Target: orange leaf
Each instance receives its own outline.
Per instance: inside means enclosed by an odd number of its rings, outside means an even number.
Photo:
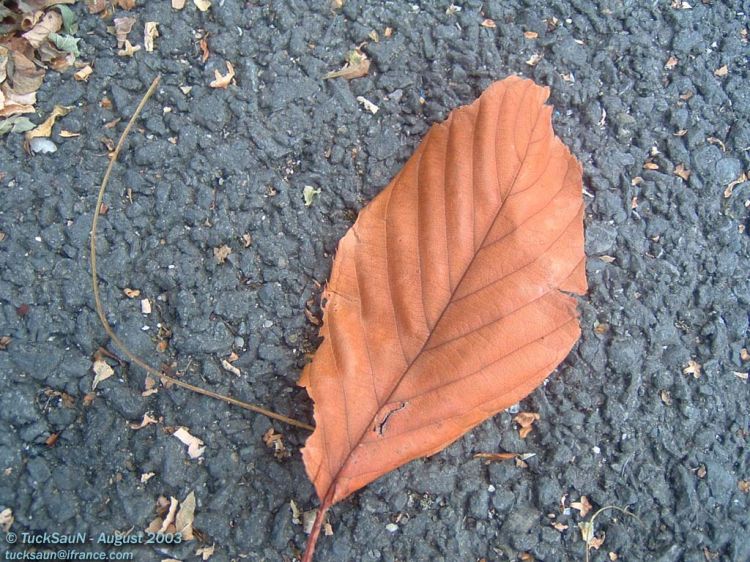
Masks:
[[[304,560],[310,562],[327,508],[375,479],[413,459],[437,453],[479,423],[522,399],[539,385],[566,356],[580,335],[575,299],[565,292],[583,294],[587,288],[584,269],[581,166],[552,131],[550,106],[544,105],[550,90],[515,76],[493,84],[474,104],[453,111],[446,122],[433,126],[401,172],[363,211],[340,243],[324,298],[323,342],[300,379],[315,403],[316,428],[302,451],[305,466],[321,501]]]

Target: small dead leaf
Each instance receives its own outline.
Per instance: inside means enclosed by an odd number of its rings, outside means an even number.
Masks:
[[[158,532],[163,533],[167,532],[172,524],[173,525],[179,502],[176,498],[170,497],[168,510],[158,529]],[[157,520],[152,521],[152,525],[156,525],[155,524]]]
[[[180,86],[180,90],[182,91],[184,95],[189,95],[192,90],[192,86]]]
[[[14,518],[13,513],[11,508],[6,508],[0,512],[0,528],[5,534],[9,531],[14,522]]]
[[[331,0],[330,5],[330,9],[333,11],[337,11],[343,8],[344,4],[345,4],[345,0]]]
[[[238,376],[242,375],[240,369],[233,365],[228,361],[224,358],[221,362],[223,368],[228,371],[237,376]]]
[[[379,42],[379,35],[377,31],[373,29],[373,31],[372,29],[368,35],[368,36],[371,40],[377,43]]]
[[[700,378],[701,374],[701,368],[702,368],[701,364],[694,360],[690,360],[687,365],[683,369],[683,374],[691,374],[696,379]]]
[[[542,59],[544,57],[540,54],[536,53],[532,55],[531,56],[531,57],[525,61],[527,65],[531,66],[532,67],[536,66]]]
[[[283,442],[283,434],[278,433],[277,434],[273,428],[270,428],[263,436],[263,440],[267,447],[274,449],[274,456],[277,460],[281,460],[290,456],[291,454],[286,448]]]
[[[643,164],[643,168],[649,170],[659,170],[659,165],[653,162],[647,162]]]
[[[593,507],[592,505],[586,496],[582,496],[578,502],[572,502],[571,507],[579,511],[581,517],[585,517]]]
[[[363,105],[366,110],[373,114],[377,114],[379,107],[364,97],[359,95],[356,99],[359,103]]]
[[[612,263],[617,260],[616,259],[615,257],[607,255],[606,255],[599,256],[599,259],[604,262],[607,263]]]
[[[290,507],[292,514],[292,521],[294,524],[301,525],[302,523],[301,519],[302,513],[294,500],[290,500]]]
[[[107,379],[111,377],[115,373],[111,366],[101,359],[96,359],[93,364],[93,368],[95,375],[92,386],[92,390],[95,390],[98,384]]]
[[[665,405],[670,406],[672,405],[672,397],[670,391],[665,389],[662,389],[659,394],[660,398]]]
[[[108,110],[112,109],[113,105],[111,101],[108,97],[104,97],[99,103],[99,106],[103,109]]]
[[[706,477],[707,473],[707,469],[705,465],[701,464],[698,468],[694,470],[694,471],[696,475],[699,479],[703,479]]]
[[[534,422],[540,419],[540,415],[538,413],[530,412],[519,412],[513,419],[514,422],[520,426],[519,434],[522,439],[525,439],[532,430]]]
[[[227,245],[223,245],[213,249],[214,258],[217,264],[223,264],[227,259],[232,252],[231,248]]]
[[[217,70],[214,70],[215,79],[210,83],[210,87],[217,88],[226,89],[235,77],[235,73],[233,65],[229,61],[225,61],[226,66],[227,70],[227,74],[223,75]]]
[[[727,76],[729,71],[728,69],[728,65],[724,65],[714,71],[715,76],[720,78],[725,77]]]
[[[142,420],[140,423],[129,423],[130,428],[134,430],[138,430],[153,424],[157,424],[158,420],[154,418],[148,413],[145,413]]]
[[[203,561],[207,561],[214,553],[216,547],[212,544],[211,546],[205,546],[200,548],[196,550],[195,555],[201,557]]]
[[[0,336],[0,351],[6,351],[12,340],[13,339],[9,336]]]
[[[588,541],[587,546],[592,549],[597,550],[602,546],[605,540],[605,535],[604,531],[600,535],[593,537]]]
[[[689,179],[691,172],[684,166],[685,165],[681,163],[676,166],[673,173],[685,181]]]
[[[185,6],[186,0],[171,0],[171,7],[174,9],[178,10],[182,10]]]
[[[733,181],[728,185],[724,191],[724,197],[729,198],[733,193],[734,188],[738,185],[748,180],[747,174],[744,171],[737,179]],[[742,359],[745,360],[747,359]]]
[[[610,551],[608,554],[609,559],[614,562],[615,561],[619,559],[619,557],[617,553],[613,551]]]
[[[211,6],[211,2],[208,0],[193,0],[193,1],[195,5],[198,9],[199,11],[204,12],[208,10]]]
[[[205,448],[203,441],[189,433],[188,429],[184,427],[180,427],[173,434],[173,436],[180,440],[184,444],[188,446],[188,455],[193,459],[198,459],[203,455]]]
[[[673,70],[677,65],[679,61],[678,60],[673,54],[672,56],[670,56],[666,63],[665,62],[664,68],[668,70]]]
[[[117,0],[117,5],[122,9],[128,11],[134,8],[137,1],[133,0]]]
[[[146,473],[143,473],[140,478],[141,483],[146,483],[152,478],[155,476],[155,472],[150,472]]]
[[[46,446],[51,447],[55,445],[58,440],[60,433],[56,432],[49,435],[45,442]]]
[[[184,540],[193,540],[193,531],[192,527],[194,519],[194,515],[196,506],[196,500],[194,492],[191,491],[181,504],[174,521],[176,532],[181,534]]]
[[[59,31],[62,26],[62,17],[58,11],[51,10],[46,12],[36,25],[21,36],[34,48],[37,49],[47,40],[50,34]]]
[[[76,133],[63,129],[57,134],[62,138],[71,138],[80,137],[80,133]]]
[[[494,20],[487,18],[481,22],[481,26],[487,28],[491,29],[495,29],[496,28],[496,24]]]
[[[741,480],[739,481],[738,482],[738,487],[741,492],[745,494],[750,493],[750,480]]]
[[[742,348],[740,351],[740,357],[743,362],[750,361],[750,353],[747,348]]]
[[[679,98],[684,101],[686,101],[690,100],[693,96],[694,95],[692,91],[686,91],[679,95]]]
[[[677,132],[673,133],[673,136],[680,137],[681,137],[688,133],[687,129],[679,129]]]
[[[315,188],[309,185],[305,185],[303,191],[304,203],[306,207],[310,207],[313,204],[315,196],[319,196],[321,192],[321,188]]]
[[[518,453],[509,453],[477,453],[472,457],[475,459],[480,459],[488,461],[501,461],[510,460],[514,459],[518,457]]]
[[[241,238],[243,245],[246,249],[252,245],[253,241],[252,235],[248,233],[244,233]]]
[[[747,372],[743,372],[733,371],[734,375],[741,380],[746,381],[748,381],[749,375]]]
[[[393,33],[393,29],[390,27],[386,27],[383,34],[385,38],[389,38],[391,37]]]
[[[632,186],[637,186],[643,183],[643,178],[639,176],[635,176],[637,177],[632,178],[631,183]]]
[[[25,133],[25,137],[28,141],[34,138],[48,137],[52,134],[52,129],[58,117],[67,115],[72,109],[72,107],[70,107],[55,105],[52,112],[44,122],[35,128]]]
[[[131,32],[137,20],[133,17],[121,17],[113,19],[114,26],[107,29],[117,37],[117,48],[122,49],[126,44],[127,35]]]
[[[150,314],[152,311],[150,300],[146,298],[145,298],[140,301],[141,309],[141,313],[144,314]]]
[[[140,290],[136,289],[126,288],[122,292],[129,298],[136,298],[140,296]]]
[[[124,48],[117,52],[118,56],[127,56],[132,57],[137,51],[141,50],[141,46],[137,45],[133,46],[130,41],[126,39],[124,44]]]
[[[710,136],[706,138],[706,141],[712,144],[718,145],[721,148],[722,152],[726,152],[726,147],[723,141],[718,138],[711,136]]]
[[[556,522],[552,524],[552,527],[556,530],[561,533],[569,528],[569,526],[560,522]]]
[[[153,21],[145,22],[144,37],[144,47],[147,52],[154,52],[154,39],[159,36],[158,27],[158,22]]]
[[[365,53],[357,49],[348,52],[346,59],[347,61],[343,68],[337,71],[333,71],[328,73],[323,77],[324,79],[343,78],[350,80],[362,77],[368,74],[370,66],[370,61]]]
[[[206,34],[199,40],[199,47],[202,54],[201,59],[204,63],[209,59],[210,53],[208,43],[208,34]]]
[[[537,39],[538,37],[538,33],[533,31],[525,31],[523,34],[525,38],[530,40]]]

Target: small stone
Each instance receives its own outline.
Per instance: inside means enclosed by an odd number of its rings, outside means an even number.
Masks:
[[[391,533],[397,532],[399,528],[398,525],[397,525],[393,523],[390,523],[386,525],[386,530]]]

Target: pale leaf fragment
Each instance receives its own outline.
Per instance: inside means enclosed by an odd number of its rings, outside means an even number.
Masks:
[[[696,379],[700,378],[702,371],[702,365],[694,360],[690,360],[687,365],[683,369],[683,374],[690,374]]]
[[[181,504],[180,508],[176,515],[174,523],[175,527],[177,533],[181,533],[184,540],[194,540],[193,531],[192,527],[194,519],[194,515],[196,506],[196,500],[194,492],[191,491]]]
[[[186,0],[171,0],[171,7],[174,9],[178,10],[182,10],[185,6]]]
[[[340,70],[327,73],[323,79],[344,78],[349,80],[362,77],[368,74],[370,66],[370,61],[365,53],[357,49],[349,51],[346,58],[347,62]]]
[[[6,508],[0,512],[0,528],[5,534],[9,531],[14,522],[14,517],[11,508]]]
[[[117,52],[118,56],[125,56],[132,57],[137,51],[141,50],[141,46],[137,45],[133,46],[127,38],[125,41],[124,48]]]
[[[228,371],[237,376],[238,376],[242,375],[240,369],[233,365],[228,361],[224,358],[221,362],[223,368]]]
[[[163,533],[167,532],[169,526],[173,524],[179,503],[177,499],[173,497],[170,497],[170,503],[168,512],[166,516],[162,522],[159,532]]]
[[[315,196],[320,195],[322,189],[318,188],[317,189],[310,185],[306,185],[303,189],[303,194],[304,202],[305,206],[309,207],[313,204]]]
[[[25,133],[26,140],[30,140],[39,137],[48,137],[52,134],[52,129],[58,117],[67,115],[73,108],[71,107],[55,105],[52,112],[44,122],[35,128]]]
[[[102,359],[97,359],[93,364],[93,368],[95,375],[94,380],[92,386],[92,390],[95,390],[98,384],[105,380],[109,378],[114,374],[114,370]]]
[[[204,12],[208,10],[211,6],[211,2],[208,0],[193,0],[195,5],[198,9],[199,11]]]
[[[153,417],[148,413],[145,413],[142,420],[140,423],[129,423],[130,428],[134,430],[138,430],[153,424],[157,424],[158,420]]]
[[[235,77],[235,71],[233,66],[231,62],[226,61],[227,74],[222,75],[219,70],[214,70],[215,79],[208,85],[213,88],[217,88],[226,89]]]
[[[581,517],[585,517],[592,508],[593,507],[589,500],[586,496],[582,496],[578,502],[572,502],[571,507],[579,511]]]
[[[363,96],[358,96],[356,99],[359,103],[363,105],[366,110],[373,114],[377,114],[379,107]]]
[[[193,459],[197,459],[201,457],[205,450],[204,442],[198,438],[191,435],[186,427],[180,427],[173,435],[184,444],[188,446],[188,455]]]
[[[158,27],[158,22],[153,21],[145,22],[144,37],[144,47],[147,52],[154,52],[154,39],[159,36]]]
[[[519,412],[512,420],[520,426],[519,434],[522,439],[526,438],[531,431],[532,431],[534,422],[539,420],[541,416],[537,413],[531,412]]]
[[[204,562],[208,560],[214,553],[215,549],[215,545],[212,544],[211,546],[205,546],[200,548],[196,550],[195,555],[201,557]]]
[[[146,473],[143,473],[140,478],[141,483],[146,483],[152,478],[155,476],[155,472],[150,472]]]

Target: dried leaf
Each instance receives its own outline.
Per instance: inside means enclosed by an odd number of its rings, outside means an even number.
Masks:
[[[519,412],[512,420],[520,426],[519,435],[524,440],[533,429],[534,422],[539,420],[541,416],[537,413],[531,412]]]
[[[510,460],[514,459],[518,457],[518,453],[476,453],[473,458],[478,459],[489,461],[501,461]]]
[[[14,115],[6,119],[0,121],[0,136],[10,132],[17,133],[23,133],[33,129],[37,126],[27,118],[19,115]]]
[[[221,362],[221,363],[224,369],[232,373],[237,376],[241,376],[241,372],[240,369],[233,365],[228,361],[224,358]]]
[[[158,22],[150,21],[145,23],[144,36],[144,47],[147,52],[153,52],[154,48],[154,39],[159,36],[158,27]]]
[[[0,528],[5,534],[9,531],[12,526],[14,522],[14,518],[13,513],[11,508],[6,508],[0,512]]]
[[[210,56],[210,52],[208,44],[208,32],[199,40],[199,47],[202,53],[201,58],[202,62],[206,62]]]
[[[714,75],[721,78],[721,77],[725,77],[727,76],[729,71],[727,65],[724,65],[714,71]]]
[[[496,24],[493,19],[486,18],[488,19],[484,19],[481,23],[481,26],[487,28],[491,29],[495,29],[496,28]]]
[[[738,482],[738,487],[741,492],[746,494],[750,493],[750,480],[741,480],[739,481]],[[1,519],[1,513],[0,515],[0,521]]]
[[[124,10],[128,11],[134,8],[136,3],[135,0],[117,0],[117,3],[118,7]]]
[[[186,0],[171,0],[171,7],[174,9],[178,10],[182,10],[185,6]]]
[[[193,0],[195,5],[201,12],[205,12],[206,11],[210,8],[211,4],[212,3],[208,0]]]
[[[102,359],[96,359],[93,364],[93,368],[95,375],[92,386],[92,390],[95,390],[98,384],[105,380],[109,378],[114,374],[114,370]]]
[[[192,527],[194,519],[194,515],[196,506],[196,500],[194,492],[191,491],[181,504],[174,521],[175,528],[177,533],[181,533],[184,540],[193,540],[193,531]]]
[[[79,38],[76,38],[70,35],[64,34],[50,33],[49,38],[57,48],[68,53],[71,53],[74,57],[78,57],[80,55],[78,47]]]
[[[74,74],[75,80],[80,81],[86,81],[93,72],[91,65],[86,65],[75,73]]]
[[[593,507],[592,505],[586,496],[582,496],[578,502],[572,502],[571,507],[579,511],[581,517],[585,517]]]
[[[210,83],[210,87],[215,88],[219,88],[226,89],[235,77],[235,73],[233,65],[228,61],[226,61],[227,74],[223,75],[217,70],[214,70],[215,79]]]
[[[263,436],[263,440],[267,447],[274,449],[274,456],[279,460],[289,457],[291,454],[286,448],[283,442],[283,435],[275,432],[274,428],[270,428]]]
[[[538,33],[533,31],[526,31],[523,33],[525,38],[530,40],[537,39],[538,37]]]
[[[140,296],[140,290],[136,289],[126,288],[122,292],[129,298],[136,298]]]
[[[215,545],[205,546],[200,548],[196,550],[195,555],[201,557],[204,562],[208,560],[215,552]]]
[[[142,420],[140,423],[129,423],[130,428],[134,430],[138,430],[153,424],[157,424],[158,420],[154,418],[148,413],[145,413]]]
[[[226,244],[219,247],[213,249],[214,258],[217,264],[223,264],[232,252],[231,248]]]
[[[343,68],[337,71],[328,72],[323,79],[344,78],[350,80],[362,77],[368,74],[370,66],[370,61],[365,53],[357,49],[347,53],[347,61]]]
[[[669,70],[673,70],[677,65],[679,61],[674,55],[673,55],[669,57],[664,66],[665,69]]]
[[[140,478],[141,483],[146,483],[152,478],[155,476],[155,472],[150,472],[146,473],[143,473]]]
[[[737,179],[733,181],[728,184],[724,191],[724,197],[729,198],[733,193],[734,188],[738,185],[747,181],[748,181],[748,176],[744,171]],[[745,360],[747,359],[742,359]]]
[[[320,523],[327,509],[378,477],[415,458],[437,453],[477,424],[528,395],[564,359],[580,335],[575,299],[568,294],[586,292],[581,166],[552,131],[548,89],[514,76],[492,85],[477,102],[452,112],[446,123],[433,126],[410,160],[387,188],[363,210],[353,228],[340,240],[329,283],[322,297],[325,303],[321,345],[299,379],[315,403],[316,430],[308,439],[302,453],[306,468],[321,501]],[[319,524],[307,547],[311,555]]]
[[[163,533],[167,532],[169,528],[174,522],[179,502],[176,498],[170,496],[169,504],[169,508],[165,518],[162,520],[161,525],[158,530],[158,532]]]
[[[188,429],[184,427],[181,427],[173,433],[173,436],[180,440],[184,444],[188,446],[188,455],[193,459],[198,459],[203,455],[205,448],[203,441],[189,433]]]
[[[367,99],[363,96],[358,96],[356,99],[359,103],[363,105],[366,110],[373,114],[377,114],[379,110],[379,107]]]
[[[684,166],[685,165],[681,163],[676,166],[673,173],[685,181],[689,179],[691,172]]]
[[[683,374],[691,374],[695,379],[700,378],[701,374],[701,370],[702,368],[701,364],[694,360],[690,360],[687,365],[683,369]]]
[[[45,121],[34,129],[26,132],[25,136],[27,140],[30,140],[37,137],[48,137],[52,134],[52,129],[58,117],[67,115],[73,108],[73,107],[55,105],[52,112]]]
[[[13,339],[9,336],[0,336],[0,351],[4,351],[7,350]]]
[[[113,19],[114,27],[109,29],[116,35],[117,41],[117,48],[122,49],[125,45],[127,36],[131,31],[134,25],[137,21],[135,17],[121,17]]]
[[[133,46],[127,38],[124,43],[124,48],[117,52],[118,56],[127,56],[132,57],[137,51],[141,50],[141,46],[137,45]]]
[[[305,185],[303,189],[303,194],[304,202],[305,206],[309,207],[313,204],[315,196],[320,195],[322,189],[318,188],[315,188],[309,185]]]
[[[50,34],[56,32],[61,29],[63,21],[62,16],[56,11],[47,11],[44,15],[34,27],[22,35],[29,43],[33,48],[39,48],[43,42],[45,42]]]
[[[531,57],[525,61],[527,65],[534,67],[535,66],[542,60],[543,56],[540,54],[534,53],[536,54],[531,55]]]

